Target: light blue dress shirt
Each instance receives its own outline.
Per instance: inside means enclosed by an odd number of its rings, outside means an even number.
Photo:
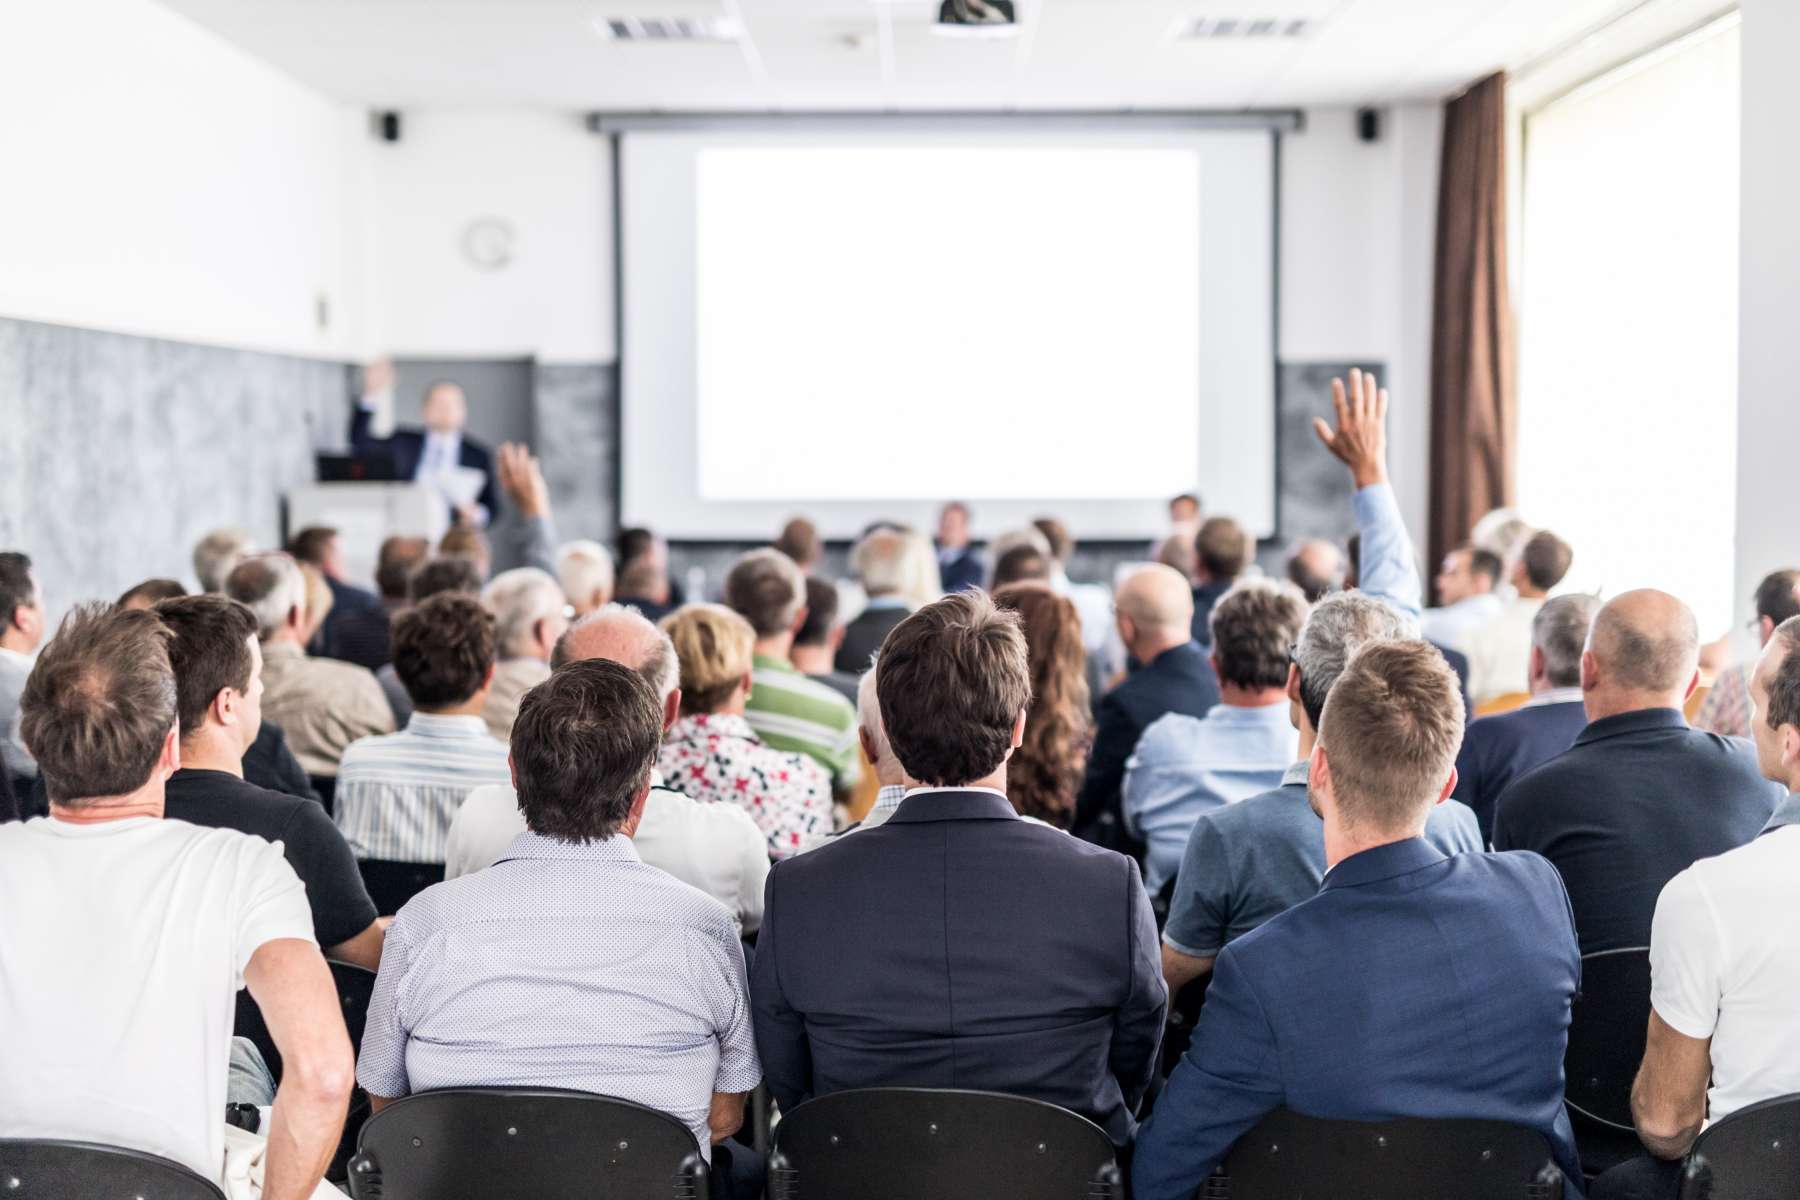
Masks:
[[[1423,593],[1413,545],[1390,483],[1378,483],[1357,490],[1353,497],[1353,511],[1360,535],[1360,551],[1358,588],[1386,601],[1402,612],[1416,619],[1421,615]]]
[[[1128,830],[1148,843],[1144,883],[1153,896],[1179,869],[1191,829],[1203,813],[1280,786],[1285,771],[1297,758],[1299,734],[1289,719],[1289,703],[1284,702],[1251,708],[1218,704],[1202,718],[1169,712],[1146,727],[1126,768],[1121,807]]]

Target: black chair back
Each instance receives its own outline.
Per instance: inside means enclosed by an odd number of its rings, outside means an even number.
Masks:
[[[872,1088],[837,1092],[805,1102],[776,1124],[768,1174],[768,1200],[992,1200],[1103,1200],[1123,1197],[1123,1177],[1108,1135],[1088,1119],[1045,1102],[989,1092],[906,1088]]]
[[[367,1120],[349,1168],[350,1193],[358,1200],[485,1200],[490,1197],[529,1197],[533,1200],[652,1200],[707,1200],[709,1171],[690,1130],[677,1118],[632,1102],[588,1093],[553,1089],[470,1088],[425,1092],[400,1100]]]
[[[418,863],[365,859],[359,859],[358,863],[364,884],[380,915],[392,916],[409,900],[430,886],[445,881],[445,864]]]
[[[1630,1105],[1630,1090],[1644,1053],[1651,1006],[1649,952],[1645,947],[1593,953],[1582,957],[1582,983],[1572,1009],[1572,1021],[1565,1058],[1566,1102],[1571,1111],[1607,1127],[1628,1132],[1634,1129]]]
[[[1680,1189],[1681,1200],[1785,1200],[1800,1194],[1800,1093],[1770,1100],[1738,1110],[1702,1132],[1689,1152]]]
[[[1564,1180],[1545,1138],[1535,1130],[1499,1122],[1405,1118],[1376,1122],[1339,1121],[1305,1117],[1283,1108],[1271,1114],[1235,1143],[1220,1168],[1201,1189],[1202,1200],[1312,1200],[1316,1197],[1339,1196],[1367,1200],[1561,1200]]]
[[[224,1200],[224,1194],[217,1185],[176,1162],[140,1151],[91,1143],[54,1140],[0,1139],[0,1194],[11,1200],[111,1200],[118,1196],[133,1200]]]

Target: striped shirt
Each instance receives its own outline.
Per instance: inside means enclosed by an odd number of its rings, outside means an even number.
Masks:
[[[391,861],[444,863],[448,830],[456,812],[469,792],[484,785],[510,783],[507,745],[490,736],[480,716],[449,716],[415,712],[405,729],[398,733],[360,739],[344,752],[335,795],[335,821],[359,858]]]
[[[757,654],[753,661],[753,688],[746,705],[745,718],[761,740],[774,749],[805,754],[830,772],[834,792],[849,791],[859,781],[861,768],[854,706],[835,690],[802,674],[787,661]]]

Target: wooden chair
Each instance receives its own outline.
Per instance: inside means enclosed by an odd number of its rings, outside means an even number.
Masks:
[[[1531,697],[1529,692],[1519,692],[1499,695],[1477,705],[1474,716],[1478,718],[1514,711],[1523,706]]]

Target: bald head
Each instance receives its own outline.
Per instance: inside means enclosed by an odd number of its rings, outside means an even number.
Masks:
[[[1177,570],[1157,562],[1140,567],[1124,578],[1114,599],[1121,635],[1130,653],[1141,662],[1146,662],[1162,651],[1190,640],[1193,609],[1191,585]]]
[[[677,689],[679,682],[679,663],[670,639],[636,609],[611,602],[601,607],[569,628],[556,643],[550,664],[554,670],[571,662],[595,659],[612,661],[638,672],[665,703]]]
[[[1590,719],[1645,707],[1679,707],[1691,688],[1698,667],[1699,637],[1696,619],[1690,609],[1676,597],[1652,588],[1623,593],[1603,606],[1593,621],[1582,666]]]

